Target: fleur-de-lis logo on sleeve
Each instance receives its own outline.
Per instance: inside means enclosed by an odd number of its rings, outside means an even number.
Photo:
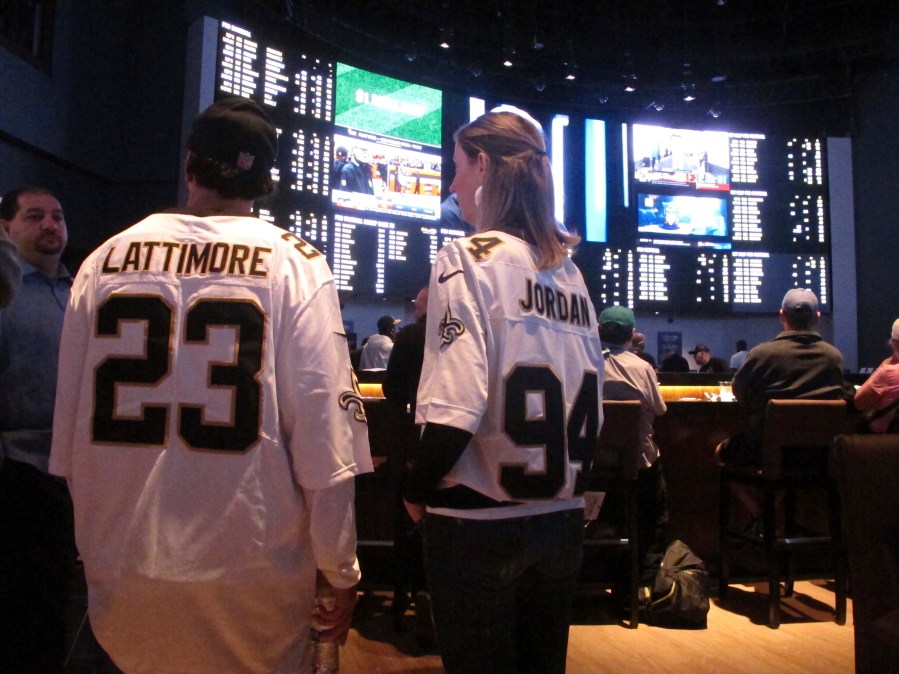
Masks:
[[[465,326],[460,320],[452,316],[449,306],[447,306],[445,313],[439,324],[439,332],[442,344],[447,345],[451,344],[458,336],[465,333]]]
[[[339,404],[342,409],[347,410],[353,407],[353,415],[354,419],[362,423],[367,423],[367,420],[363,403],[361,392],[355,372],[351,370],[351,374],[352,390],[342,392],[339,397]]]

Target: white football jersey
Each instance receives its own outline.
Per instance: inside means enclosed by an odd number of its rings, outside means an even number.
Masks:
[[[418,393],[417,422],[447,425],[474,433],[471,442],[440,486],[464,485],[497,501],[523,503],[496,509],[501,517],[578,507],[582,503],[575,493],[576,474],[591,457],[602,420],[601,399],[603,364],[595,311],[578,268],[568,258],[555,269],[537,271],[534,248],[517,238],[494,230],[452,241],[437,254],[430,279],[425,357]],[[457,516],[484,517],[483,513],[455,511]]]
[[[155,214],[102,244],[84,263],[74,283],[63,331],[50,471],[67,478],[74,502],[77,546],[85,564],[92,627],[111,657],[128,672],[294,672],[305,665],[317,566],[337,585],[345,588],[358,582],[352,476],[372,470],[364,412],[350,363],[336,289],[324,256],[297,236],[251,217]]]

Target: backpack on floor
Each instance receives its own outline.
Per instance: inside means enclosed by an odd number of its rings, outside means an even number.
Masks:
[[[659,626],[687,628],[706,628],[710,604],[704,585],[708,575],[702,560],[692,552],[688,546],[679,540],[675,540],[667,548],[653,582],[645,609],[647,623]]]

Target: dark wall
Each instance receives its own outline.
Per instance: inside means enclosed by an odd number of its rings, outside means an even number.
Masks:
[[[852,138],[855,206],[859,365],[874,366],[890,353],[887,344],[892,323],[899,315],[899,203],[896,198],[899,193],[899,115],[896,108],[899,103],[899,70],[895,66],[871,71],[859,82],[856,109],[857,130]]]
[[[0,193],[24,182],[45,185],[56,193],[66,211],[73,257],[78,258],[110,235],[149,213],[174,204],[177,196],[181,113],[184,83],[185,21],[180,2],[172,0],[148,3],[129,0],[112,3],[101,0],[80,0],[76,3],[58,3],[52,69],[45,73],[0,48],[0,97],[4,101],[0,115]]]

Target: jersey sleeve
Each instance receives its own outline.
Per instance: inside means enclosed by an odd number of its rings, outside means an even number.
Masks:
[[[362,400],[350,362],[348,348],[341,317],[337,292],[329,273],[306,301],[297,301],[291,275],[287,276],[282,320],[276,349],[279,411],[293,462],[294,477],[298,484],[307,489],[321,489],[358,474],[373,470],[368,442],[366,421]]]
[[[487,319],[479,302],[475,272],[462,247],[456,241],[443,248],[435,260],[430,281],[424,363],[417,396],[416,420],[418,424],[433,423],[450,426],[472,433],[477,430],[487,404],[490,363],[487,356]]]
[[[324,573],[329,583],[338,588],[348,588],[358,583],[361,577],[360,567],[355,554],[356,542],[355,510],[354,505],[355,483],[351,480],[344,480],[330,487],[320,490],[307,490],[306,495],[309,504],[311,541],[317,568]]]

